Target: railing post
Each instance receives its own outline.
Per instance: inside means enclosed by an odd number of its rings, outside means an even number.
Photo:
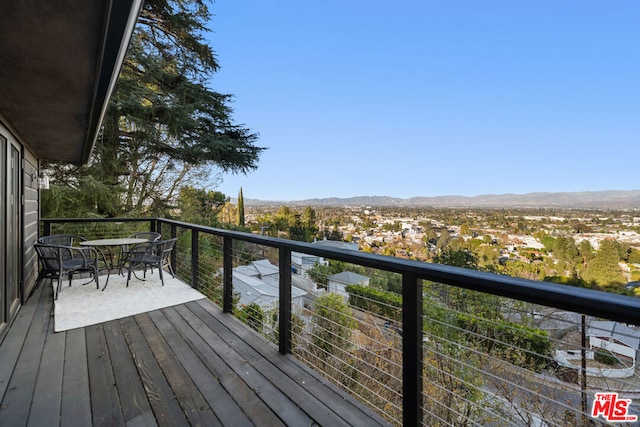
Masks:
[[[154,218],[150,220],[150,232],[157,232],[158,227],[157,224],[158,223],[157,218]]]
[[[48,236],[51,235],[51,222],[45,220],[44,223],[44,227],[43,234],[44,236]]]
[[[232,238],[228,236],[224,236],[223,239],[223,312],[228,313],[232,313],[233,283],[232,285],[233,277],[233,263],[232,254],[233,242]]]
[[[174,272],[176,271],[177,257],[177,250],[173,250],[171,253],[171,265]],[[175,224],[171,224],[171,239],[176,238],[177,238],[177,227]]]
[[[423,397],[422,393],[423,379],[422,369],[423,359],[422,334],[422,284],[416,275],[404,272],[402,280],[402,294],[403,298],[402,311],[403,371],[403,426],[415,426],[422,424],[423,410]]]
[[[279,336],[279,351],[283,354],[287,354],[291,352],[291,300],[292,296],[291,281],[291,250],[286,247],[280,247],[279,250]]]
[[[191,241],[191,287],[197,290],[198,286],[199,259],[199,232],[196,230],[192,230]]]

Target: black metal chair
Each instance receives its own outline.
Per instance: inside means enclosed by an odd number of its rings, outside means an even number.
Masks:
[[[53,235],[44,236],[38,239],[38,242],[41,243],[50,245],[69,246],[77,247],[83,242],[88,240],[85,237],[73,234],[57,234]],[[74,251],[71,256],[78,257],[82,258],[79,253]],[[105,257],[100,253],[103,259]],[[99,248],[95,249],[100,252]]]
[[[77,247],[71,246],[36,243],[35,246],[41,265],[41,270],[36,284],[47,278],[52,280],[57,279],[57,283],[55,295],[56,300],[60,292],[63,278],[66,275],[69,279],[69,287],[71,284],[74,273],[89,272],[93,277],[90,281],[83,284],[87,284],[95,280],[97,289],[99,289],[99,282],[98,253],[93,247]]]
[[[161,281],[164,287],[163,267],[167,266],[170,273],[175,279],[175,274],[170,263],[169,257],[175,246],[176,238],[167,240],[143,243],[136,245],[130,249],[128,259],[128,267],[127,284],[127,288],[132,274],[139,280],[146,280],[146,269],[149,267],[158,267]],[[143,270],[143,279],[138,278],[134,270],[141,267]]]
[[[150,242],[158,242],[161,238],[161,234],[157,232],[137,232],[127,236],[130,238],[137,238],[146,239]],[[122,275],[122,269],[127,262],[129,257],[129,253],[131,249],[131,245],[122,245],[120,249],[119,260],[118,264],[119,268],[119,274]]]

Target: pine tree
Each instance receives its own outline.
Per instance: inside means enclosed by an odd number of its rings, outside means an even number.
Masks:
[[[601,241],[599,249],[594,257],[588,261],[587,266],[582,275],[583,279],[590,282],[594,282],[599,285],[610,290],[614,290],[622,284],[626,282],[618,263],[620,260],[618,250],[615,241],[609,239]]]
[[[111,193],[94,201],[85,209],[104,216],[147,214],[165,216],[174,205],[180,188],[188,184],[202,188],[212,185],[219,172],[246,173],[256,168],[262,148],[255,146],[257,134],[232,122],[231,95],[214,92],[206,85],[219,68],[214,53],[204,38],[211,15],[204,0],[147,0],[144,5],[103,124],[103,130],[89,164],[79,169],[57,164],[50,165],[53,181],[84,193],[94,188]]]

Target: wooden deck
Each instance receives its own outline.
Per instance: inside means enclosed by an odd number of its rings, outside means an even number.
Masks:
[[[288,356],[281,355],[276,348],[206,300],[176,306],[101,324],[59,333],[53,333],[51,286],[40,286],[21,310],[0,347],[0,426],[178,426],[182,425],[267,426],[359,425],[364,426],[385,425],[384,421]]]

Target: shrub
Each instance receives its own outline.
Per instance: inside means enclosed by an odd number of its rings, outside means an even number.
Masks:
[[[601,363],[612,366],[618,364],[618,358],[614,354],[607,350],[603,349],[597,349],[594,353],[594,360]]]
[[[349,304],[372,314],[396,321],[402,322],[402,298],[400,295],[361,285],[349,285],[345,288],[349,295]]]

